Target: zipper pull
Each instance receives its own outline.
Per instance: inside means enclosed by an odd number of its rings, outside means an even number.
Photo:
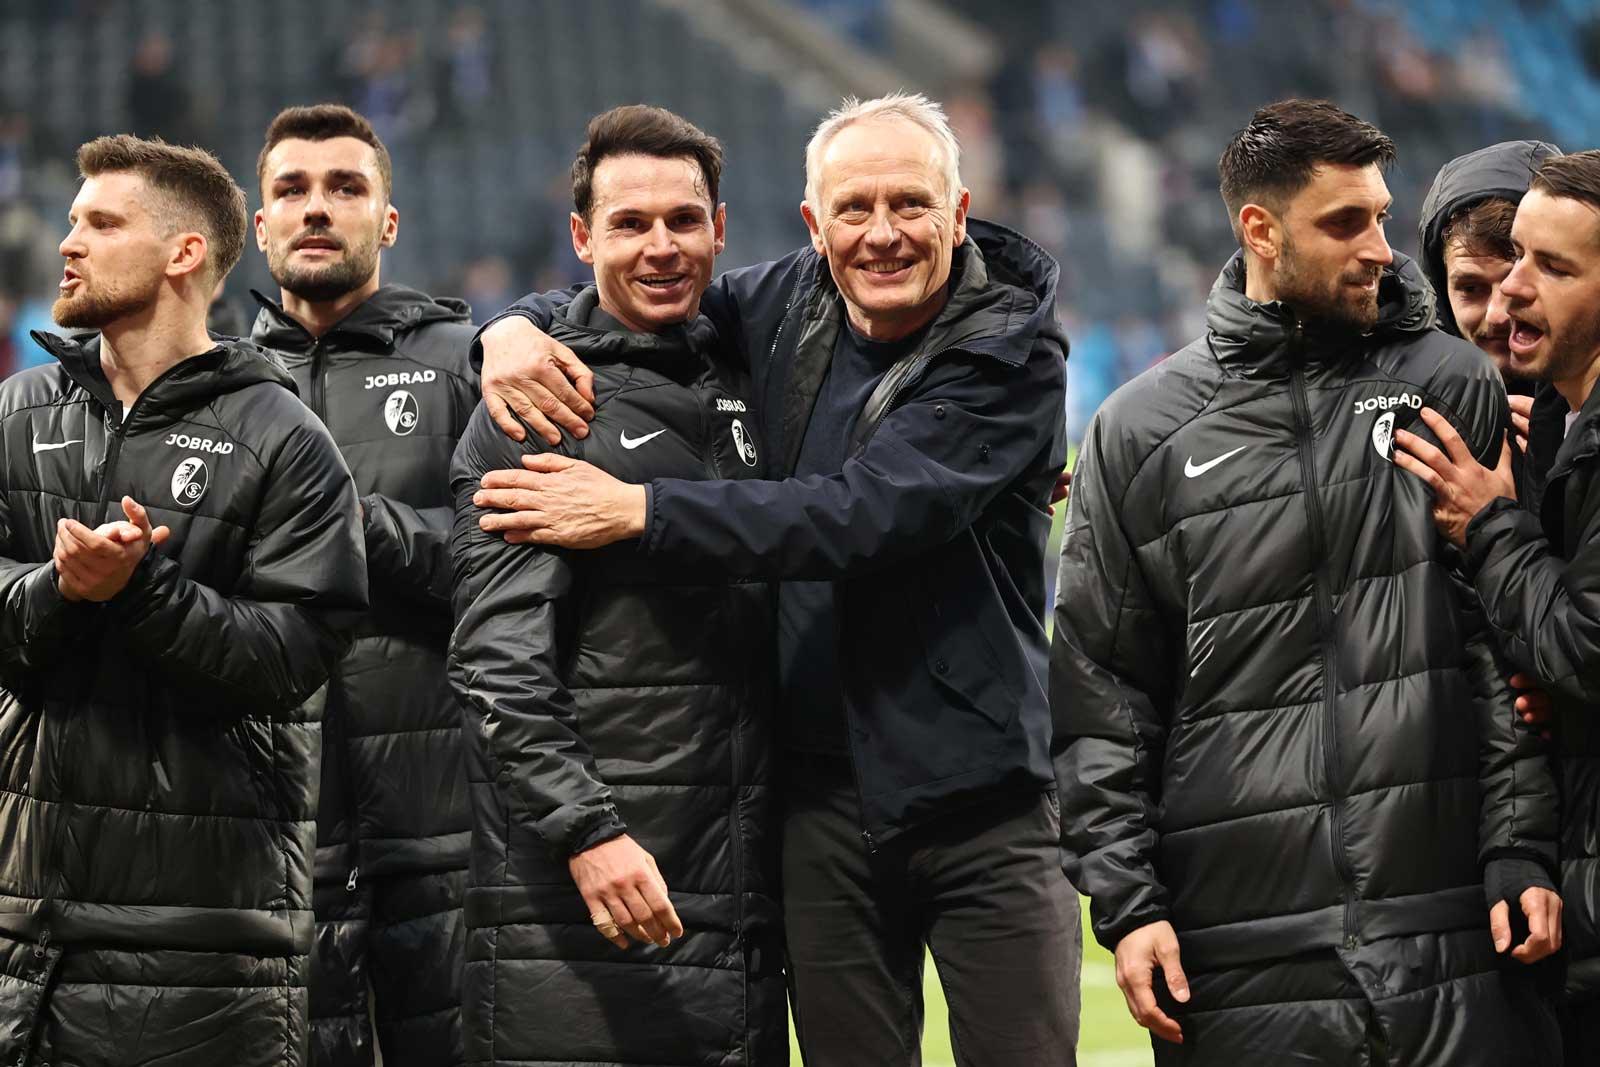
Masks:
[[[359,871],[359,867],[353,867],[350,873],[345,887],[348,893],[356,891]]]
[[[48,929],[42,931],[34,950],[34,954],[36,958],[42,958],[46,956],[50,938],[50,934]]]
[[[877,853],[877,846],[870,831],[863,831],[861,835],[869,853]]]

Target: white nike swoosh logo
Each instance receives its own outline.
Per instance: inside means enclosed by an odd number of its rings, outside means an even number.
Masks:
[[[1185,476],[1192,479],[1205,473],[1242,451],[1249,446],[1241,446],[1205,463],[1196,465],[1191,455],[1187,461],[1184,469]]]
[[[63,448],[73,444],[83,443],[83,439],[68,440],[56,443],[42,443],[35,437],[32,443],[33,454],[37,454],[44,451],[53,450]]]
[[[630,439],[625,431],[621,433],[620,438],[621,443],[624,448],[629,450],[634,449],[644,444],[665,432],[664,428],[638,438]]]

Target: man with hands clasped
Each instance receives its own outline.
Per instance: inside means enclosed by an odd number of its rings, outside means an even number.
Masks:
[[[123,136],[93,140],[78,151],[83,183],[71,209],[56,318],[74,337],[33,335],[57,360],[0,384],[0,708],[0,838],[8,843],[0,858],[0,1063],[300,1067],[307,1061],[307,955],[312,945],[312,869],[322,688],[367,597],[365,560],[352,481],[329,434],[294,394],[292,380],[255,345],[206,335],[209,298],[241,253],[247,227],[243,193],[214,158],[201,151]]]
[[[1464,552],[1482,610],[1504,652],[1555,697],[1554,729],[1562,779],[1561,882],[1567,909],[1547,908],[1545,942],[1565,949],[1567,1001],[1563,1016],[1567,1064],[1593,1064],[1600,1056],[1600,926],[1600,859],[1595,848],[1600,829],[1600,537],[1600,402],[1593,387],[1600,374],[1600,152],[1588,151],[1544,161],[1519,207],[1511,234],[1516,259],[1494,297],[1509,320],[1510,370],[1544,383],[1533,404],[1524,481],[1526,499],[1518,502],[1508,444],[1477,457],[1439,413],[1425,408],[1421,417],[1440,443],[1397,431],[1395,462],[1425,480],[1434,491],[1434,519],[1441,532]],[[1537,934],[1537,910],[1528,921]]]

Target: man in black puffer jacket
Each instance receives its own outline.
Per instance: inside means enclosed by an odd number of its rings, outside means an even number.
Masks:
[[[1600,770],[1600,646],[1595,621],[1600,615],[1600,400],[1593,389],[1600,349],[1600,153],[1588,151],[1543,162],[1519,208],[1512,234],[1519,257],[1499,287],[1513,327],[1509,339],[1512,370],[1543,382],[1533,408],[1524,482],[1527,498],[1519,509],[1506,460],[1491,471],[1479,463],[1447,461],[1438,451],[1405,436],[1397,441],[1430,465],[1397,451],[1396,460],[1442,489],[1437,522],[1454,543],[1464,546],[1482,607],[1507,655],[1555,696],[1555,729],[1563,785],[1561,850],[1567,972],[1565,1018],[1567,1063],[1574,1067],[1600,1062]]]
[[[99,330],[70,340],[34,335],[60,362],[25,372],[0,385],[0,436],[6,457],[0,490],[0,628],[0,790],[0,1062],[11,1064],[299,1067],[305,1063],[307,957],[312,945],[311,872],[318,773],[320,690],[345,647],[344,632],[366,606],[366,570],[351,479],[329,435],[295,396],[291,378],[253,344],[209,339],[204,326],[210,295],[242,250],[247,225],[243,194],[216,160],[201,151],[115,136],[79,149],[83,181],[61,249],[68,262],[54,316],[61,325]]]
[[[1062,555],[1051,677],[1065,843],[1074,880],[1091,898],[1096,936],[1117,954],[1118,980],[1138,1021],[1153,1030],[1158,1064],[1374,1063],[1460,1067],[1555,1063],[1556,1025],[1522,966],[1558,945],[1554,784],[1537,736],[1519,726],[1510,689],[1459,573],[1460,557],[1433,531],[1427,490],[1389,462],[1395,424],[1416,427],[1424,403],[1446,413],[1480,456],[1500,453],[1506,417],[1505,395],[1492,365],[1478,350],[1433,328],[1432,294],[1414,263],[1392,253],[1381,230],[1390,200],[1380,171],[1394,147],[1380,131],[1325,102],[1288,101],[1259,110],[1222,155],[1222,191],[1244,250],[1224,270],[1210,296],[1207,335],[1116,392],[1094,418],[1078,461]],[[1532,933],[1513,949],[1510,910],[1525,911]]]
[[[477,401],[477,381],[465,358],[474,331],[464,304],[379,282],[379,253],[397,237],[398,213],[391,204],[389,155],[365,119],[341,105],[287,108],[270,126],[258,165],[263,207],[256,217],[257,239],[281,288],[282,306],[262,297],[251,339],[279,353],[305,398],[338,443],[357,483],[366,540],[372,607],[330,682],[326,712],[315,890],[317,941],[312,961],[312,1062],[315,1067],[363,1067],[374,1062],[372,1023],[387,1067],[448,1067],[461,1061],[460,976],[464,942],[459,919],[471,833],[460,744],[460,711],[445,674],[450,623],[449,460]]]
[[[763,583],[730,583],[709,569],[661,565],[626,547],[584,555],[510,544],[480,526],[479,479],[549,447],[534,433],[522,445],[501,433],[485,406],[475,416],[453,462],[457,623],[451,654],[451,677],[465,705],[474,821],[465,988],[468,1063],[478,1067],[531,1063],[765,1066],[786,1063],[788,1050],[769,775],[772,607]],[[552,330],[594,368],[595,418],[586,436],[554,449],[633,479],[758,478],[763,466],[748,419],[746,381],[725,359],[698,308],[724,234],[717,197],[721,146],[678,116],[655,108],[625,106],[596,117],[574,165],[574,246],[595,267],[596,283],[557,308]]]

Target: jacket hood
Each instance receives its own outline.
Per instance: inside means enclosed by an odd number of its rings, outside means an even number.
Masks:
[[[1281,364],[1297,347],[1302,361],[1337,359],[1349,352],[1351,333],[1303,323],[1291,308],[1279,301],[1260,303],[1245,296],[1246,270],[1242,251],[1234,253],[1214,284],[1207,305],[1207,328],[1212,352],[1220,362],[1253,376],[1283,371]],[[1417,262],[1396,251],[1392,263],[1384,269],[1379,285],[1379,318],[1367,337],[1382,339],[1393,335],[1424,332],[1435,324],[1435,298]]]
[[[137,400],[128,429],[136,429],[191,410],[221,396],[261,383],[277,384],[297,395],[293,378],[264,349],[249,341],[224,337],[210,351],[180,361],[157,378]],[[56,358],[70,378],[92,395],[109,412],[121,412],[121,407],[100,365],[100,333],[77,334],[69,338],[33,331],[33,340]]]
[[[703,314],[687,323],[670,326],[656,332],[634,332],[617,323],[615,327],[592,325],[591,316],[600,309],[597,287],[591,283],[554,311],[550,334],[565,343],[579,341],[585,362],[626,364],[649,367],[676,378],[697,373],[703,363],[704,354],[716,351],[719,336],[710,322]]]
[[[1533,173],[1543,161],[1562,154],[1556,145],[1536,140],[1521,140],[1497,143],[1451,160],[1441,167],[1423,203],[1420,228],[1420,249],[1426,275],[1437,296],[1439,325],[1451,333],[1460,334],[1446,297],[1443,231],[1450,218],[1460,211],[1485,199],[1502,198],[1518,204],[1527,191]]]
[[[393,350],[398,335],[423,325],[441,322],[470,323],[470,308],[464,301],[454,298],[437,298],[402,285],[385,285],[326,333],[323,338],[339,337],[345,347],[381,351]],[[318,341],[277,302],[257,291],[251,290],[259,308],[251,334],[251,341],[269,348],[291,354],[308,351]]]

